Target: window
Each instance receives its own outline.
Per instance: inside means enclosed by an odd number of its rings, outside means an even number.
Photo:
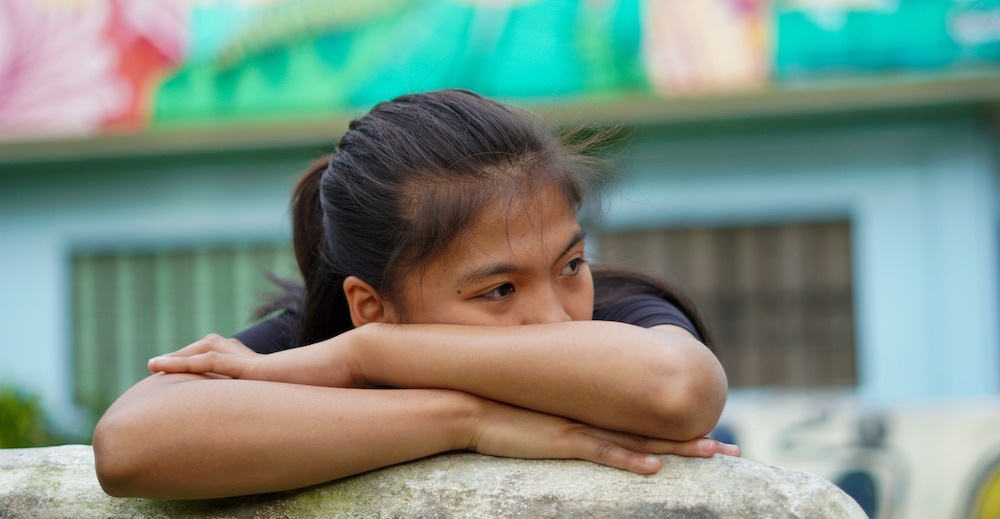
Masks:
[[[685,289],[698,305],[714,333],[720,357],[732,387],[842,387],[857,384],[853,316],[850,232],[847,222],[670,229],[605,234],[598,237],[602,262],[632,267],[669,279]]]
[[[73,365],[76,401],[99,415],[128,387],[147,375],[146,362],[150,357],[175,350],[209,333],[231,334],[250,324],[253,310],[264,302],[268,294],[278,290],[267,278],[267,273],[288,277],[297,272],[289,244],[254,245],[177,250],[80,252],[72,258],[73,306]]]

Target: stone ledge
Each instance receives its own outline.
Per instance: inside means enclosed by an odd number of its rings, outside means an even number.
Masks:
[[[106,496],[95,477],[92,447],[73,445],[47,448],[0,450],[0,518],[82,518],[96,517],[165,518],[393,517],[610,517],[745,518],[749,517],[830,518],[865,518],[865,514],[850,497],[828,481],[807,473],[776,468],[744,459],[719,456],[706,460],[664,455],[664,468],[654,476],[641,476],[580,461],[503,459],[468,453],[442,455],[296,491],[205,501],[160,501]]]

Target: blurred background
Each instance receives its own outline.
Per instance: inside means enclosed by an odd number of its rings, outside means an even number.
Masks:
[[[629,264],[669,278],[690,292],[714,328],[733,396],[715,436],[740,443],[747,458],[827,476],[855,497],[871,517],[1000,517],[1000,232],[1000,0],[483,0],[479,1],[323,0],[0,0],[0,328],[0,448],[89,441],[93,422],[121,392],[146,374],[144,361],[213,332],[230,334],[250,324],[251,311],[273,290],[264,273],[294,276],[287,204],[293,182],[313,159],[329,152],[350,119],[396,94],[450,87],[468,88],[536,112],[555,125],[620,125],[628,136],[616,153],[619,175],[604,197],[602,216],[590,223],[597,261]]]

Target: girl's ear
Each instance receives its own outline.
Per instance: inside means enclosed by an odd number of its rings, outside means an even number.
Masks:
[[[372,286],[355,276],[349,276],[344,280],[343,287],[350,311],[350,315],[354,326],[358,327],[373,322],[384,322],[391,313],[385,303]]]

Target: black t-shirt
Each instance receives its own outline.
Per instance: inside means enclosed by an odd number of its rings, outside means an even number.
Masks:
[[[592,320],[622,322],[648,328],[662,324],[676,325],[699,337],[697,330],[689,318],[677,306],[661,298],[650,295],[638,295],[625,298],[603,309],[595,311]],[[295,336],[298,315],[287,311],[237,333],[234,337],[257,353],[272,353],[297,347]]]

